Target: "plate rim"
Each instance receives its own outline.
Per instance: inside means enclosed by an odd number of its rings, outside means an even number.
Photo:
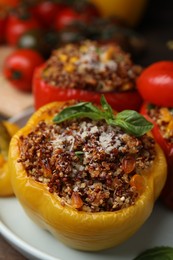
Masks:
[[[12,123],[16,123],[17,124],[16,120],[17,121],[18,121],[25,117],[27,117],[31,116],[34,111],[35,110],[33,106],[29,107],[23,111],[16,115],[8,119],[8,121]]]

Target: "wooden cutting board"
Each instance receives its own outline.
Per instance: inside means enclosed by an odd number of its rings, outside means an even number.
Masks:
[[[25,93],[17,90],[6,80],[2,74],[2,68],[5,57],[10,54],[13,50],[12,48],[6,47],[2,47],[1,45],[0,50],[0,114],[5,115],[3,116],[11,117],[16,115],[20,113],[26,109],[31,106],[33,106],[33,95],[30,93]]]

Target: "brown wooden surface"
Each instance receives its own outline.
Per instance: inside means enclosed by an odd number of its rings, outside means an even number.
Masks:
[[[27,259],[23,256],[10,245],[9,246],[9,242],[8,244],[5,239],[1,236],[0,239],[0,260],[23,260]]]
[[[145,54],[140,61],[142,65],[146,66],[153,62],[160,60],[173,60],[173,49],[172,51],[167,48],[167,43],[169,40],[173,40],[173,31],[172,27],[173,23],[173,1],[169,0],[151,0],[149,5],[145,16],[138,30],[140,32],[145,36],[148,44],[147,50]],[[0,260],[16,260],[14,259],[22,260],[26,259],[22,255],[15,250],[2,238],[0,238]],[[0,92],[0,105],[1,103],[3,93],[5,93],[3,88],[1,85]],[[8,99],[6,103],[9,103]]]
[[[28,107],[33,105],[33,97],[31,93],[26,93],[16,90],[4,77],[2,71],[3,62],[6,57],[14,50],[10,48],[5,46],[0,46],[0,114],[9,117],[16,115]]]

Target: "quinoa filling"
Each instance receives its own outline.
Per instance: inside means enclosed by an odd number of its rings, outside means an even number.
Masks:
[[[141,67],[137,65],[134,65],[129,54],[123,51],[118,45],[114,44],[106,44],[102,45],[97,42],[85,41],[77,44],[68,44],[54,51],[51,57],[47,61],[44,69],[42,75],[44,81],[52,86],[58,87],[66,89],[79,89],[102,92],[116,91],[120,92],[134,90],[136,87],[135,81],[141,72]]]
[[[173,143],[173,109],[164,107],[152,106],[151,108],[150,106],[148,112],[150,117],[155,121],[159,128],[161,132],[163,137],[170,143]]]
[[[26,136],[20,136],[20,158],[18,162],[22,163],[26,171],[28,176],[39,182],[47,185],[49,192],[56,194],[61,198],[62,205],[67,204],[75,209],[90,212],[116,211],[134,204],[136,200],[142,192],[142,188],[145,183],[142,173],[143,170],[149,168],[152,164],[155,157],[154,139],[146,134],[138,138],[127,134],[118,127],[108,125],[103,121],[95,121],[85,118],[83,119],[76,119],[63,122],[59,124],[49,124],[42,121]],[[135,185],[134,176],[140,177],[141,185]]]

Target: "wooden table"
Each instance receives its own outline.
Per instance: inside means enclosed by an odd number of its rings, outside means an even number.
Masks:
[[[3,260],[24,260],[27,259],[23,256],[10,245],[6,241],[1,235],[0,238],[0,259]]]
[[[141,24],[138,29],[146,38],[148,45],[147,51],[140,61],[142,65],[146,66],[153,62],[160,60],[173,60],[173,50],[169,50],[167,47],[167,43],[169,40],[173,40],[173,31],[172,27],[173,21],[173,1],[167,0],[161,1],[163,0],[151,0],[149,5],[147,11],[143,20]],[[19,253],[14,249],[0,236],[0,260],[22,260],[26,259]]]
[[[1,114],[7,117],[11,117],[16,115],[18,114],[25,109],[33,105],[33,97],[32,93],[30,93],[22,92],[16,89],[7,81],[3,75],[2,71],[4,59],[15,49],[5,46],[0,46],[0,58],[1,56],[0,63],[0,114]]]

